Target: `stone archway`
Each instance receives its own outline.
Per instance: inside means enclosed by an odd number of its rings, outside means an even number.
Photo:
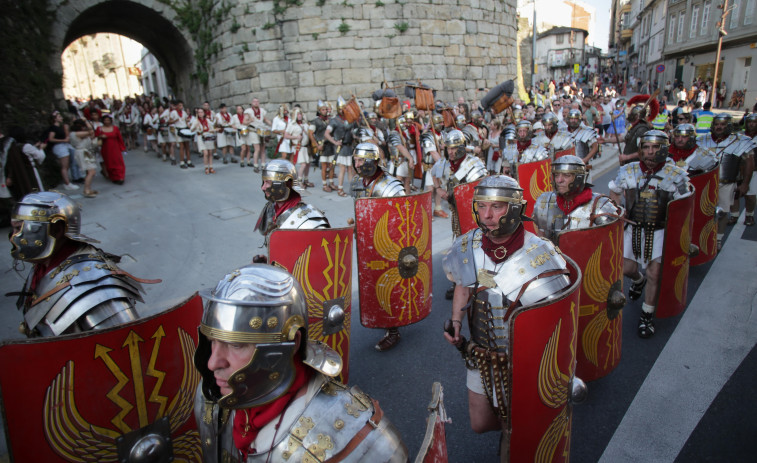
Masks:
[[[190,39],[174,25],[175,13],[168,7],[159,1],[143,0],[113,0],[109,1],[97,0],[72,0],[57,8],[57,19],[51,39],[57,51],[51,58],[51,65],[57,72],[62,72],[60,54],[72,42],[82,36],[99,32],[114,33],[128,37],[141,43],[153,53],[165,69],[168,82],[179,98],[200,98],[200,90],[191,78],[194,67],[194,61]]]

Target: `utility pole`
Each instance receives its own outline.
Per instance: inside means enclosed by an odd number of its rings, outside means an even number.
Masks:
[[[723,37],[728,34],[725,28],[725,24],[726,18],[731,9],[728,5],[728,0],[724,0],[724,3],[718,5],[718,9],[722,9],[721,20],[717,23],[719,35],[716,58],[715,69],[713,78],[713,82],[711,94],[711,105],[714,109],[716,105],[717,87],[717,81]]]
[[[536,95],[536,76],[537,66],[535,61],[536,55],[536,33],[537,29],[536,24],[537,15],[536,0],[534,0],[533,7],[533,13],[532,36],[532,57],[531,55],[532,62],[531,87]]]

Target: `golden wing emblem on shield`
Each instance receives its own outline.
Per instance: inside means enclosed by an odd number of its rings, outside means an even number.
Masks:
[[[683,258],[674,283],[674,291],[676,298],[680,303],[684,303],[683,298],[683,289],[686,282],[688,273],[689,252],[691,240],[690,224],[691,214],[690,212],[684,221],[680,238],[680,244],[683,255],[675,260],[677,261],[682,258]]]
[[[121,435],[131,431],[123,421],[123,417],[135,407],[118,394],[129,381],[127,377],[117,369],[116,378],[119,382],[105,395],[112,401],[123,408],[121,412],[110,421],[119,431],[91,424],[79,412],[75,401],[74,362],[68,361],[51,383],[47,390],[43,409],[45,435],[52,449],[62,458],[71,462],[118,462],[118,458],[116,441]],[[193,398],[200,379],[199,371],[193,365],[194,344],[188,333],[178,327],[183,359],[183,376],[180,388],[168,408],[170,426],[172,434],[183,425],[193,412]],[[175,460],[197,462],[201,461],[201,452],[199,434],[193,430],[173,439],[174,452]],[[153,369],[156,356],[155,352],[145,373],[159,379],[148,400],[162,405],[157,418],[161,418],[167,398],[158,394],[166,373]],[[98,345],[96,355],[102,355],[107,366],[118,368],[107,355],[109,349]],[[158,346],[161,335],[155,340]]]
[[[551,190],[549,183],[551,174],[548,170],[549,166],[548,164],[543,164],[532,174],[529,185],[529,190],[533,199],[537,199],[540,195]],[[540,177],[542,181],[539,183]]]
[[[323,309],[325,301],[344,297],[344,307],[351,307],[351,293],[348,279],[351,278],[351,272],[347,267],[352,263],[346,263],[345,258],[348,254],[348,249],[351,245],[350,240],[346,238],[343,243],[337,234],[334,241],[333,256],[327,240],[323,238],[321,246],[326,250],[328,265],[323,269],[323,274],[327,282],[321,293],[312,286],[309,276],[309,266],[312,247],[308,246],[304,254],[296,260],[292,273],[293,277],[302,284],[309,314],[311,318],[316,318],[320,320],[309,324],[309,333],[313,339],[321,339],[323,335]],[[344,330],[349,334],[351,318],[350,313],[345,313]]]
[[[717,203],[717,196],[714,200],[710,198],[709,189],[710,189],[711,181],[708,181],[703,190],[701,195],[700,204],[700,210],[702,214],[709,217],[714,215],[716,209]]]
[[[570,379],[568,375],[562,372],[559,367],[557,358],[562,320],[559,321],[545,348],[540,364],[538,382],[538,393],[541,400],[546,406],[553,408],[564,407],[554,419],[540,440],[535,457],[535,462],[548,462],[553,461],[553,455],[559,443],[567,434],[570,428],[570,419],[568,415],[568,407],[565,406],[568,400]]]
[[[406,200],[404,204],[397,204],[397,209],[401,223],[399,228],[400,236],[396,243],[392,238],[388,230],[389,218],[389,211],[385,212],[376,224],[373,237],[374,247],[379,255],[386,261],[382,264],[390,267],[379,276],[376,286],[376,293],[377,299],[382,309],[392,316],[391,294],[397,285],[402,285],[401,303],[394,305],[402,308],[403,313],[399,315],[400,320],[409,319],[418,314],[420,310],[414,306],[419,295],[428,296],[429,288],[430,273],[428,265],[420,259],[427,259],[430,252],[428,248],[430,229],[428,215],[425,208],[421,206],[422,225],[414,222],[415,212],[409,210],[410,203]],[[406,269],[406,277],[401,275],[400,266]],[[396,262],[396,266],[388,266],[392,262]],[[418,291],[418,285],[421,285],[421,292]],[[408,309],[411,313],[405,313]]]

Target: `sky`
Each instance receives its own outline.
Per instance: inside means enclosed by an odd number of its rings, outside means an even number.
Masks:
[[[593,41],[591,36],[589,38],[589,42],[606,52],[608,51],[610,12],[611,4],[611,0],[582,0],[596,8],[596,36]]]

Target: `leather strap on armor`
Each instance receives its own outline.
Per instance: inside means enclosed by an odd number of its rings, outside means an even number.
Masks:
[[[374,409],[374,413],[361,429],[356,433],[343,449],[323,463],[339,463],[352,453],[368,435],[372,431],[377,429],[383,417],[383,410],[380,408],[379,403],[376,399],[370,398]]]

